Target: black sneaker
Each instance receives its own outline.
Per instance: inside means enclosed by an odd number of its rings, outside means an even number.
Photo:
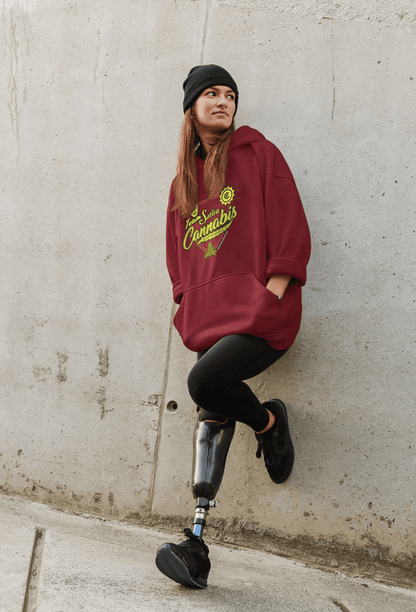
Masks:
[[[266,468],[272,481],[277,484],[285,482],[288,478],[292,470],[294,462],[294,448],[290,433],[286,408],[283,402],[277,399],[273,399],[263,405],[275,415],[275,424],[264,434],[256,435],[258,442],[258,448],[255,457],[260,458],[262,452],[264,459]]]
[[[191,529],[187,528],[184,531],[188,540],[178,545],[173,543],[167,543],[162,545],[159,549],[156,556],[156,564],[159,570],[168,577],[180,584],[191,587],[203,588],[207,588],[207,580],[211,565],[208,555],[208,548],[202,539],[192,533]]]

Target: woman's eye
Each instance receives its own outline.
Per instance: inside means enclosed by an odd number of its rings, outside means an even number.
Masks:
[[[233,95],[229,95],[228,98],[233,101],[234,101],[234,96]]]
[[[210,95],[214,96],[215,94],[215,92],[209,92],[208,91],[207,96],[212,96]]]

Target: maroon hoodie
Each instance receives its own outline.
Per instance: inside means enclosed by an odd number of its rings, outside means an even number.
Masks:
[[[174,318],[174,323],[186,347],[193,351],[201,351],[207,349],[224,336],[232,334],[248,334],[264,338],[276,349],[286,349],[292,345],[299,329],[301,318],[301,287],[306,281],[306,267],[310,254],[310,235],[305,215],[292,174],[280,151],[257,130],[244,126],[234,131],[229,148],[226,186],[217,197],[208,200],[204,185],[204,162],[196,157],[199,204],[190,217],[184,221],[176,211],[171,211],[175,199],[171,188],[167,218],[167,266],[173,286],[174,301],[180,305]],[[282,301],[266,287],[268,279],[275,274],[292,276],[299,281],[290,284],[284,294]]]

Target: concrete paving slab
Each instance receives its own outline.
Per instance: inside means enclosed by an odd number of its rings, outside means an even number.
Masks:
[[[81,517],[55,511],[41,505],[0,497],[0,522],[2,529],[10,534],[9,549],[15,551],[22,550],[22,541],[32,544],[35,526],[46,529],[46,534],[41,568],[37,612],[96,612],[126,612],[171,610],[194,611],[210,609],[215,612],[253,611],[314,612],[412,612],[416,609],[416,592],[408,590],[385,586],[374,582],[309,568],[306,565],[254,550],[225,547],[209,543],[212,566],[207,591],[191,590],[170,581],[157,570],[154,562],[157,546],[166,541],[180,541],[180,534],[172,535],[155,530],[92,518]],[[3,606],[5,589],[0,594],[0,612],[22,611],[22,595],[14,608]],[[28,566],[22,565],[20,575],[22,594]],[[30,546],[26,554],[27,565],[30,560],[31,551]]]
[[[167,540],[172,540],[172,536],[151,530],[136,528],[130,547],[51,531],[47,534],[41,576],[39,612],[106,611],[130,612],[137,611],[182,610],[248,611],[323,612],[413,612],[416,608],[415,593],[384,587],[378,584],[349,579],[344,576],[324,573],[294,562],[256,551],[226,548],[216,545],[210,545],[210,554],[213,565],[207,591],[189,590],[170,581],[157,571],[154,564],[155,551],[159,545]]]
[[[35,533],[34,526],[24,517],[2,512],[0,516],[0,612],[22,612],[24,598]]]
[[[294,567],[290,562],[251,551],[232,550],[216,546],[210,547],[213,564],[209,589],[204,592],[186,589],[170,581],[158,572],[154,564],[155,552],[159,545],[172,537],[165,534],[144,530],[143,540],[137,539],[131,548],[49,531],[45,544],[38,612],[92,610],[128,612],[154,610],[206,610],[207,606],[212,610],[244,611],[286,609],[298,612],[335,612],[334,604],[317,592],[311,593],[305,588],[294,588],[297,576],[293,574]]]

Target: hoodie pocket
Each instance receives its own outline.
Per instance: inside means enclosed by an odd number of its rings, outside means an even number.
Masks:
[[[180,334],[184,343],[190,350],[198,351],[207,349],[222,337],[233,334],[248,334],[269,339],[274,339],[289,329],[298,328],[300,323],[300,308],[294,308],[295,291],[287,291],[282,301],[257,280],[252,271],[221,276],[185,291],[179,308],[174,318],[174,323]]]
[[[250,273],[252,277],[252,281],[254,282],[255,287],[259,291],[264,292],[264,294],[268,296],[267,297],[271,298],[274,303],[279,307],[281,306],[282,301],[271,291],[265,286],[260,283],[254,275],[253,273]]]

